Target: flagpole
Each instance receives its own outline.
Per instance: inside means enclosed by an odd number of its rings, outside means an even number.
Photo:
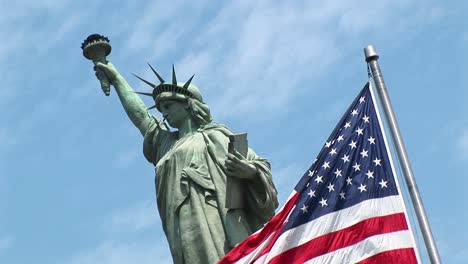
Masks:
[[[373,79],[377,89],[378,94],[382,103],[385,115],[390,127],[390,133],[396,148],[398,158],[403,170],[403,173],[415,211],[422,233],[431,263],[436,264],[440,264],[441,262],[440,258],[429,224],[419,192],[407,154],[399,129],[391,104],[378,62],[379,57],[374,47],[370,45],[364,49],[366,62],[367,62],[372,72]]]

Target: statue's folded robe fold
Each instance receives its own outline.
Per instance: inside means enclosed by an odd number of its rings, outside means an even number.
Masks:
[[[277,193],[272,180],[270,166],[267,160],[259,157],[250,147],[246,158],[257,167],[258,174],[256,179],[248,182],[245,187],[247,209],[227,210],[224,205],[226,197],[226,175],[224,171],[224,164],[227,157],[229,136],[233,133],[223,125],[211,123],[202,127],[195,133],[179,139],[177,132],[173,132],[163,129],[164,125],[155,118],[150,124],[144,139],[144,153],[147,160],[155,165],[156,174],[155,183],[158,209],[171,251],[175,263],[214,263],[227,253],[232,247],[260,228],[274,215],[274,211],[278,204],[277,199]]]

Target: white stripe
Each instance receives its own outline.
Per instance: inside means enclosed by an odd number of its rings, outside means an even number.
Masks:
[[[246,264],[251,262],[252,260],[256,258],[259,253],[266,247],[272,238],[275,233],[276,232],[274,232],[270,234],[268,238],[264,241],[253,251],[247,255],[243,257],[234,263],[241,264],[246,263]]]
[[[395,195],[382,198],[367,200],[348,208],[322,216],[312,221],[289,230],[283,233],[278,239],[265,260],[267,262],[277,255],[287,250],[303,244],[317,237],[339,230],[346,228],[369,218],[388,215],[403,212],[403,208],[399,196]],[[263,263],[257,261],[254,263]]]
[[[276,232],[274,232],[269,235],[267,239],[260,244],[260,245],[256,247],[256,249],[247,255],[235,262],[241,264],[244,263],[248,263],[257,257],[260,252],[267,246]],[[284,204],[278,211],[275,215],[277,215],[281,213],[287,203],[297,192],[294,189],[293,191],[288,198]],[[295,207],[294,205],[292,209],[286,218],[287,219]],[[262,228],[253,234],[251,236],[256,234],[260,232],[263,228]]]
[[[401,231],[385,234],[373,236],[366,239],[354,245],[331,252],[320,256],[306,262],[304,264],[310,264],[335,263],[339,264],[348,263],[356,263],[379,253],[386,251],[413,247],[410,231],[406,230],[407,231]]]
[[[402,192],[399,184],[399,180],[396,173],[395,166],[393,160],[392,154],[390,150],[385,130],[383,124],[378,103],[376,100],[376,97],[374,93],[373,86],[371,81],[369,81],[369,88],[373,102],[374,107],[380,127],[384,141],[386,151],[388,156],[396,186],[400,195],[402,204],[403,204],[403,208],[405,215],[406,221],[408,225],[412,235],[412,239],[414,244],[416,255],[418,263],[422,263],[417,245],[415,238],[415,234],[410,221],[408,212],[407,208],[403,199],[403,192]]]
[[[267,263],[266,259],[268,255],[263,255],[263,256],[257,259],[254,263],[255,264],[260,264]]]

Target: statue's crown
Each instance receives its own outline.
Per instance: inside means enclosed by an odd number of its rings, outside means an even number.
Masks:
[[[148,63],[149,66],[161,83],[157,85],[152,83],[134,74],[137,78],[144,82],[153,88],[153,93],[135,92],[142,95],[150,96],[154,99],[156,104],[148,109],[158,108],[159,111],[159,101],[164,100],[172,99],[179,100],[189,98],[195,99],[203,102],[201,94],[197,87],[191,84],[194,74],[186,83],[181,83],[177,82],[177,80],[174,66],[173,64],[172,71],[172,82],[170,83],[164,81],[164,80],[150,64]]]

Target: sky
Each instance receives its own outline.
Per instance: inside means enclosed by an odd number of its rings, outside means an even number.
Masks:
[[[11,264],[172,263],[155,203],[154,169],[143,156],[141,134],[128,119],[114,91],[106,98],[94,75],[92,63],[83,57],[80,45],[88,35],[99,32],[111,40],[112,52],[108,57],[135,90],[148,92],[147,86],[135,78],[131,73],[156,81],[146,63],[150,63],[168,80],[174,63],[179,81],[195,75],[193,82],[200,88],[216,122],[225,124],[235,132],[248,132],[250,146],[260,155],[270,160],[281,205],[304,172],[310,165],[340,118],[368,79],[362,48],[370,44],[376,46],[382,71],[435,239],[444,263],[465,263],[468,258],[468,206],[466,202],[468,151],[468,90],[465,86],[468,82],[468,21],[465,16],[468,5],[466,1],[404,0],[359,1],[141,1],[112,1],[0,0],[0,34],[3,40],[0,46],[0,201],[0,263]],[[421,237],[417,234],[422,257],[428,262]],[[151,98],[144,98],[146,105],[152,106]]]

